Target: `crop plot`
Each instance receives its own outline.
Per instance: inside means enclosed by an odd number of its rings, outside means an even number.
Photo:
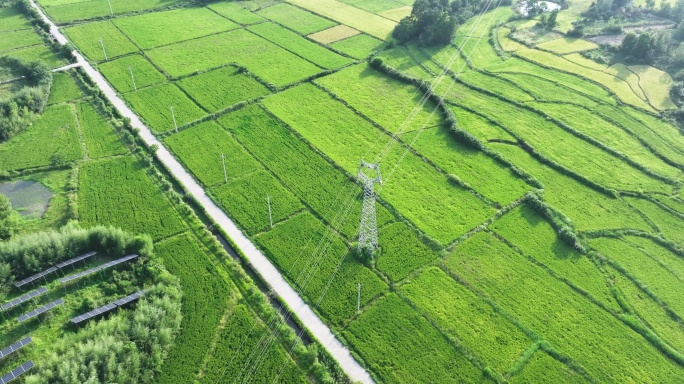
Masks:
[[[295,55],[260,37],[242,29],[236,30],[154,49],[148,52],[150,58],[172,76],[180,76],[234,62],[247,68],[251,73],[268,82],[280,86],[288,84],[316,74],[320,69]]]
[[[641,65],[627,67],[639,77],[639,85],[643,90],[648,101],[655,109],[662,110],[676,108],[670,97],[669,92],[673,85],[673,81],[669,74],[654,67]]]
[[[68,36],[71,41],[78,47],[79,51],[93,61],[101,61],[105,60],[105,51],[108,59],[138,51],[138,48],[110,21],[101,21],[64,28],[63,30]],[[102,40],[102,45],[99,41]]]
[[[523,332],[501,315],[493,310],[486,302],[456,282],[443,271],[436,267],[428,267],[418,277],[401,287],[400,293],[413,303],[429,318],[437,323],[440,329],[461,342],[469,351],[475,354],[497,373],[501,374],[507,372],[531,345],[533,341]]]
[[[318,42],[322,44],[328,44],[354,36],[360,34],[360,32],[352,28],[345,25],[339,25],[308,35],[309,38]]]
[[[65,65],[63,60],[57,57],[49,48],[44,45],[38,45],[11,51],[8,55],[28,62],[33,61],[43,61],[50,67],[54,69]]]
[[[356,314],[357,296],[357,283],[362,283],[361,305],[364,305],[381,293],[387,291],[387,285],[376,275],[362,264],[350,253],[346,246],[331,230],[307,212],[293,217],[270,230],[256,237],[257,243],[264,248],[271,259],[286,274],[293,286],[309,298],[312,303],[319,303],[318,309],[332,322],[338,324]],[[327,237],[326,246],[319,249],[319,244]]]
[[[114,24],[122,30],[139,48],[146,49],[192,39],[238,28],[236,24],[205,8],[185,8],[171,11],[150,13],[129,17],[115,19]]]
[[[545,68],[530,62],[515,58],[511,58],[495,66],[488,67],[487,71],[493,72],[520,73],[535,76],[558,83],[585,95],[590,97],[612,105],[617,105],[613,95],[600,86],[596,84],[576,76],[551,69]]]
[[[437,253],[422,242],[409,226],[402,222],[397,222],[384,227],[379,230],[379,242],[381,245],[381,255],[377,259],[377,268],[389,276],[392,281],[398,281],[404,279],[411,271],[428,263],[437,257]]]
[[[446,176],[438,173],[417,156],[400,146],[395,145],[384,156],[383,163],[388,164],[397,164],[402,157],[401,167],[394,169],[395,174],[393,179],[386,180],[379,195],[401,212],[428,236],[443,243],[448,243],[465,232],[467,227],[474,227],[494,213],[493,209],[466,190],[449,182]],[[389,141],[394,140],[374,127],[340,103],[312,85],[301,85],[264,100],[265,105],[277,116],[352,175],[357,172],[359,161],[376,153]]]
[[[228,300],[231,295],[231,289],[216,271],[216,267],[209,260],[205,252],[197,246],[197,239],[186,234],[158,243],[155,247],[155,253],[163,259],[165,265],[170,272],[179,278],[184,295],[181,309],[183,318],[180,332],[175,341],[175,347],[171,349],[160,373],[159,380],[164,381],[192,382],[201,368],[207,354],[207,346],[211,344],[224,311],[228,308]]]
[[[684,311],[684,303],[679,299],[684,291],[684,284],[679,277],[671,272],[663,265],[643,251],[628,243],[620,239],[600,238],[590,241],[591,246],[626,269],[629,274],[648,287],[653,293],[667,304],[670,309],[681,315]]]
[[[598,45],[592,42],[586,40],[575,38],[561,38],[559,39],[551,40],[537,45],[537,48],[544,50],[551,51],[558,54],[565,54],[590,50],[598,48]]]
[[[10,31],[22,29],[30,29],[31,25],[24,15],[20,12],[18,8],[14,7],[2,7],[0,10],[0,20],[2,20],[2,24],[0,26],[0,31]]]
[[[438,127],[404,135],[401,140],[410,145],[423,156],[429,159],[447,173],[455,175],[463,182],[467,184],[486,197],[502,205],[506,204],[524,195],[526,191],[532,188],[510,171],[482,152],[466,145],[457,140],[444,127]],[[473,124],[469,124],[465,119],[459,119],[459,126],[466,131],[472,132]]]
[[[342,2],[373,13],[380,13],[380,12],[397,8],[403,6],[403,4],[392,0],[379,0],[375,1],[363,0],[339,0]]]
[[[497,30],[497,38],[499,44],[503,50],[509,52],[513,52],[518,50],[527,48],[528,47],[510,38],[511,30],[505,27],[499,27]]]
[[[641,144],[635,137],[589,110],[579,107],[565,104],[531,103],[532,108],[540,110],[566,124],[572,128],[588,136],[593,138],[659,174],[672,178],[680,174],[680,170],[666,163]]]
[[[280,179],[284,185],[321,217],[331,223],[341,219],[337,229],[348,238],[356,236],[361,210],[361,202],[358,197],[362,192],[360,187],[303,142],[293,133],[281,125],[258,106],[250,106],[222,117],[218,121],[231,132],[239,142]],[[378,226],[382,226],[392,220],[392,216],[381,204],[376,204]],[[337,209],[347,203],[351,204],[347,218],[337,217]],[[344,200],[351,195],[351,201]]]
[[[4,52],[10,50],[44,43],[32,28],[24,30],[0,32],[0,52],[4,55],[11,55],[11,52]],[[0,14],[0,20],[5,21]]]
[[[594,108],[598,103],[594,100],[589,98],[578,92],[558,83],[539,77],[531,75],[519,73],[501,73],[496,76],[507,79],[513,82],[520,88],[540,101],[555,102],[575,104],[590,108]]]
[[[118,92],[123,93],[132,91],[136,88],[142,88],[163,82],[166,80],[165,76],[158,71],[150,62],[140,55],[135,54],[99,64],[98,68],[108,81]],[[135,87],[133,82],[135,79]]]
[[[352,322],[344,333],[345,338],[358,350],[360,355],[367,361],[371,369],[385,382],[403,383],[452,382],[476,382],[485,383],[490,382],[481,372],[446,340],[443,335],[415,310],[394,294],[389,294],[376,302],[362,313],[360,317]],[[389,355],[386,351],[393,351]]]
[[[633,315],[637,316],[639,320],[644,326],[649,328],[670,345],[681,353],[684,349],[684,334],[682,325],[672,319],[669,313],[641,290],[636,284],[628,279],[621,273],[613,268],[608,266],[608,270],[614,278],[616,288],[619,289],[627,302]]]
[[[310,382],[305,375],[304,371],[300,369],[288,354],[289,350],[284,348],[277,340],[267,347],[263,346],[265,335],[271,336],[273,330],[265,327],[244,304],[236,304],[224,327],[220,330],[220,334],[213,355],[208,359],[202,378],[204,382],[219,383],[228,383],[237,379],[248,381],[252,379],[263,382],[306,383]],[[261,351],[262,355],[260,355],[258,360],[252,356],[253,351]],[[227,360],[225,356],[232,356]]]
[[[562,384],[579,384],[590,383],[587,379],[575,372],[567,366],[549,355],[545,351],[537,350],[525,365],[522,371],[510,379],[508,383],[517,384],[528,383],[534,381]]]
[[[684,233],[681,231],[684,230],[684,221],[681,217],[666,211],[661,208],[654,203],[644,199],[632,198],[627,198],[630,204],[636,208],[650,220],[666,238],[679,244],[684,244]]]
[[[288,0],[289,3],[293,4],[346,25],[366,33],[382,40],[390,40],[391,33],[397,23],[381,16],[375,14],[335,0]],[[301,32],[306,33],[316,32],[316,29],[309,32]]]
[[[601,149],[564,130],[550,121],[539,115],[505,102],[500,99],[492,97],[460,87],[463,97],[453,102],[463,105],[484,115],[514,132],[531,145],[544,156],[553,160],[599,184],[612,188],[634,190],[664,191],[668,189],[665,184]],[[577,156],[578,152],[585,155]]]
[[[384,63],[393,68],[402,72],[410,77],[421,80],[428,81],[432,80],[434,76],[419,64],[409,52],[405,46],[401,46],[388,50],[384,51],[378,54],[378,57],[382,59]]]
[[[208,187],[224,183],[224,176],[221,156],[225,155],[226,175],[229,179],[238,178],[262,168],[230,135],[213,121],[209,121],[182,131],[166,138],[165,142],[183,162],[201,183]]]
[[[635,93],[627,82],[617,77],[610,74],[590,69],[579,65],[553,54],[533,49],[517,50],[517,54],[531,61],[562,71],[577,75],[596,82],[603,85],[615,93],[619,99],[626,103],[651,112],[652,108]]]
[[[40,2],[46,4],[45,9],[52,19],[60,23],[64,23],[79,20],[85,20],[102,17],[110,15],[110,9],[107,3],[100,0],[56,2],[51,0],[41,0]],[[169,6],[180,2],[180,0],[110,0],[113,14],[119,14]]]
[[[578,53],[569,54],[563,55],[564,58],[575,63],[585,67],[599,71],[605,71],[608,67],[607,65],[599,63],[593,60],[586,58]]]
[[[229,66],[220,69],[185,78],[177,82],[177,85],[186,92],[204,108],[210,112],[215,112],[234,105],[242,101],[248,101],[266,95],[270,92],[268,88],[250,76],[233,67]]]
[[[384,42],[368,35],[360,34],[334,42],[330,46],[337,50],[357,59],[363,59],[367,57],[384,46]]]
[[[472,290],[484,292],[505,311],[516,317],[524,325],[532,329],[552,345],[568,355],[575,362],[581,365],[593,379],[602,382],[612,381],[673,382],[680,374],[682,368],[669,360],[646,340],[609,313],[601,309],[549,274],[540,267],[531,263],[491,235],[482,231],[458,245],[447,261],[449,268],[459,275]],[[572,337],[568,337],[568,329],[573,329]],[[522,285],[526,286],[524,290],[516,289]]]
[[[268,171],[260,170],[232,180],[227,183],[211,189],[211,193],[215,196],[217,203],[236,220],[247,233],[254,234],[268,229],[270,225],[269,208],[270,203],[272,219],[274,223],[281,221],[304,207],[296,197],[282,186]]]
[[[459,79],[467,84],[478,88],[487,90],[505,99],[520,103],[524,103],[534,101],[533,97],[528,93],[517,86],[494,76],[487,75],[477,71],[466,71],[458,76]],[[456,92],[455,97],[458,97],[458,87],[454,87]],[[442,96],[450,96],[447,92]]]
[[[271,23],[262,23],[246,28],[250,31],[272,42],[325,69],[331,69],[340,67],[351,63],[351,60],[308,40],[297,34],[275,24]]]
[[[196,120],[205,115],[205,112],[201,109],[181,91],[178,87],[173,84],[168,83],[127,94],[125,98],[145,120],[153,131],[158,133],[170,131],[174,131],[174,115],[176,123],[179,127]]]
[[[478,38],[479,35],[475,35],[477,37],[472,37],[473,35],[458,35],[454,41],[454,43],[459,49],[464,57],[468,59],[473,67],[480,69],[483,69],[490,66],[502,63],[502,58],[498,55],[488,39],[488,35],[486,33],[480,38]]]
[[[84,163],[81,167],[79,174],[79,214],[81,222],[86,226],[91,226],[102,224],[120,227],[135,233],[148,233],[156,240],[170,236],[184,230],[185,226],[178,214],[170,204],[160,193],[159,188],[146,176],[145,169],[132,157],[122,157],[110,160]]]
[[[501,144],[491,143],[491,147],[519,167],[528,172],[542,183],[546,192],[544,197],[546,201],[572,219],[573,223],[581,230],[589,230],[623,228],[650,230],[649,226],[639,214],[628,206],[624,200],[607,196],[593,189],[566,175],[562,175],[548,166],[543,164],[524,151],[521,147],[508,144]]]
[[[219,3],[213,3],[208,5],[207,7],[217,13],[241,25],[249,25],[261,22],[265,20],[264,18],[244,8],[244,7],[233,2],[221,2]]]
[[[87,151],[90,158],[98,158],[116,155],[125,154],[127,151],[116,134],[113,129],[93,108],[88,102],[78,103],[78,115],[81,130],[85,139]]]
[[[53,73],[53,81],[50,92],[50,95],[48,99],[48,104],[54,104],[71,101],[82,97],[83,95],[81,91],[71,76],[68,72]]]
[[[511,211],[491,225],[490,228],[518,247],[525,253],[544,265],[563,278],[587,292],[610,308],[617,311],[620,309],[610,291],[607,278],[591,260],[574,249],[561,239],[551,225],[531,208],[527,206],[522,206]]]
[[[30,168],[49,165],[56,160],[67,162],[79,159],[82,155],[73,113],[69,105],[47,107],[42,116],[29,127],[8,141],[0,143],[0,170],[4,171]]]
[[[336,25],[336,23],[286,3],[279,3],[256,12],[261,16],[269,19],[301,34],[310,34]]]
[[[421,91],[416,88],[387,77],[383,75],[366,64],[359,64],[318,79],[314,82],[323,86],[333,94],[349,103],[352,107],[371,119],[390,132],[397,134],[424,128],[437,126],[443,123],[439,113],[432,113],[436,108],[435,104],[429,101],[422,107],[417,107],[423,95]],[[415,108],[420,108],[417,114],[413,115]],[[413,118],[407,122],[408,117]]]

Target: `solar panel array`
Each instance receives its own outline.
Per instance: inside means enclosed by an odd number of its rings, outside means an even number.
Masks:
[[[85,259],[93,256],[97,254],[97,252],[89,252],[87,253],[68,260],[62,262],[56,265],[56,267],[60,269],[64,267],[75,263],[81,261]]]
[[[138,255],[129,255],[119,259],[111,261],[107,263],[101,265],[78,273],[59,279],[60,283],[65,283],[97,272],[104,269],[117,265],[138,257]]]
[[[33,298],[43,294],[47,292],[47,289],[43,287],[39,288],[39,289],[32,291],[4,304],[0,307],[4,311],[5,311],[16,306],[25,302]]]
[[[1,350],[0,351],[0,359],[2,359],[7,356],[11,354],[28,344],[32,342],[32,340],[30,336],[28,336],[23,339]]]
[[[15,283],[15,287],[19,288],[26,284],[30,283],[47,275],[57,270],[57,267],[53,266],[37,274],[31,276]]]
[[[119,307],[138,299],[146,292],[143,290],[130,295],[117,300],[116,301],[75,317],[70,320],[72,323],[77,324],[90,319],[103,313],[105,313]]]
[[[64,300],[60,298],[46,305],[34,310],[20,316],[16,319],[20,322],[22,322],[37,316],[51,309],[64,303]]]
[[[32,360],[29,360],[9,373],[5,375],[0,378],[0,384],[6,384],[12,381],[34,367],[34,364]]]

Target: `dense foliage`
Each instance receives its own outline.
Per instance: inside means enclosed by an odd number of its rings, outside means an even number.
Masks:
[[[181,294],[177,279],[170,275],[152,254],[152,242],[148,236],[134,236],[116,228],[99,226],[86,231],[74,225],[69,225],[58,231],[29,234],[0,244],[0,272],[2,276],[2,290],[6,289],[15,276],[21,277],[44,269],[58,262],[92,250],[98,251],[111,257],[118,257],[130,253],[137,253],[142,257],[132,270],[115,274],[113,282],[104,284],[105,290],[110,290],[119,297],[145,282],[146,293],[132,311],[121,311],[107,320],[89,323],[86,327],[74,333],[63,333],[59,341],[44,359],[36,362],[36,367],[26,379],[27,383],[88,383],[111,382],[149,383],[157,375],[178,330],[181,322],[180,304]]]
[[[10,202],[8,198],[2,194],[0,194],[0,240],[4,240],[8,239],[15,234],[18,229],[20,221],[18,213],[13,210]]]
[[[450,2],[446,0],[419,0],[414,3],[412,14],[402,19],[393,32],[393,37],[401,43],[413,40],[424,46],[443,45],[450,43],[453,37],[456,26],[465,22],[477,12],[481,7],[482,2],[478,0],[457,0]]]
[[[4,56],[0,61],[0,67],[9,68],[16,77],[24,77],[26,85],[10,95],[0,99],[0,142],[7,140],[30,124],[38,114],[42,113],[47,103],[52,81],[52,74],[49,67],[44,62],[34,62],[26,63],[19,59]]]
[[[151,240],[147,237],[135,237],[117,228],[97,226],[89,230],[85,230],[74,226],[68,226],[59,231],[35,233],[17,238],[7,242],[0,243],[0,291],[6,291],[15,280],[41,271],[59,262],[79,255],[89,251],[101,251],[113,257],[120,257],[130,253],[136,253],[142,256],[148,256],[151,252]]]

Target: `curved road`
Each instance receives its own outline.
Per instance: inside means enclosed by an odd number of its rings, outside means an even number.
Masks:
[[[298,294],[286,281],[273,265],[251,242],[238,228],[232,221],[206,194],[204,190],[141,121],[139,117],[120,99],[114,90],[105,80],[102,75],[91,66],[78,52],[73,51],[78,63],[86,72],[98,86],[122,116],[130,118],[132,126],[140,130],[140,136],[147,146],[158,145],[156,157],[169,171],[173,176],[197,201],[204,208],[211,219],[224,230],[261,277],[289,308],[309,331],[326,349],[353,381],[371,384],[373,380],[368,373],[351,355],[348,349],[338,341],[330,330],[301,298]],[[34,2],[30,0],[32,6],[39,12],[41,16],[50,26],[50,32],[57,42],[63,45],[69,41]]]

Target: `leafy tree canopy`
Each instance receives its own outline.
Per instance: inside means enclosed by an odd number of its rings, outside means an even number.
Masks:
[[[428,46],[443,45],[448,44],[452,41],[455,30],[458,25],[463,23],[479,12],[483,3],[481,0],[432,0],[417,0],[414,4],[411,14],[400,21],[393,32],[393,37],[401,44],[411,41],[417,41],[419,45]]]

